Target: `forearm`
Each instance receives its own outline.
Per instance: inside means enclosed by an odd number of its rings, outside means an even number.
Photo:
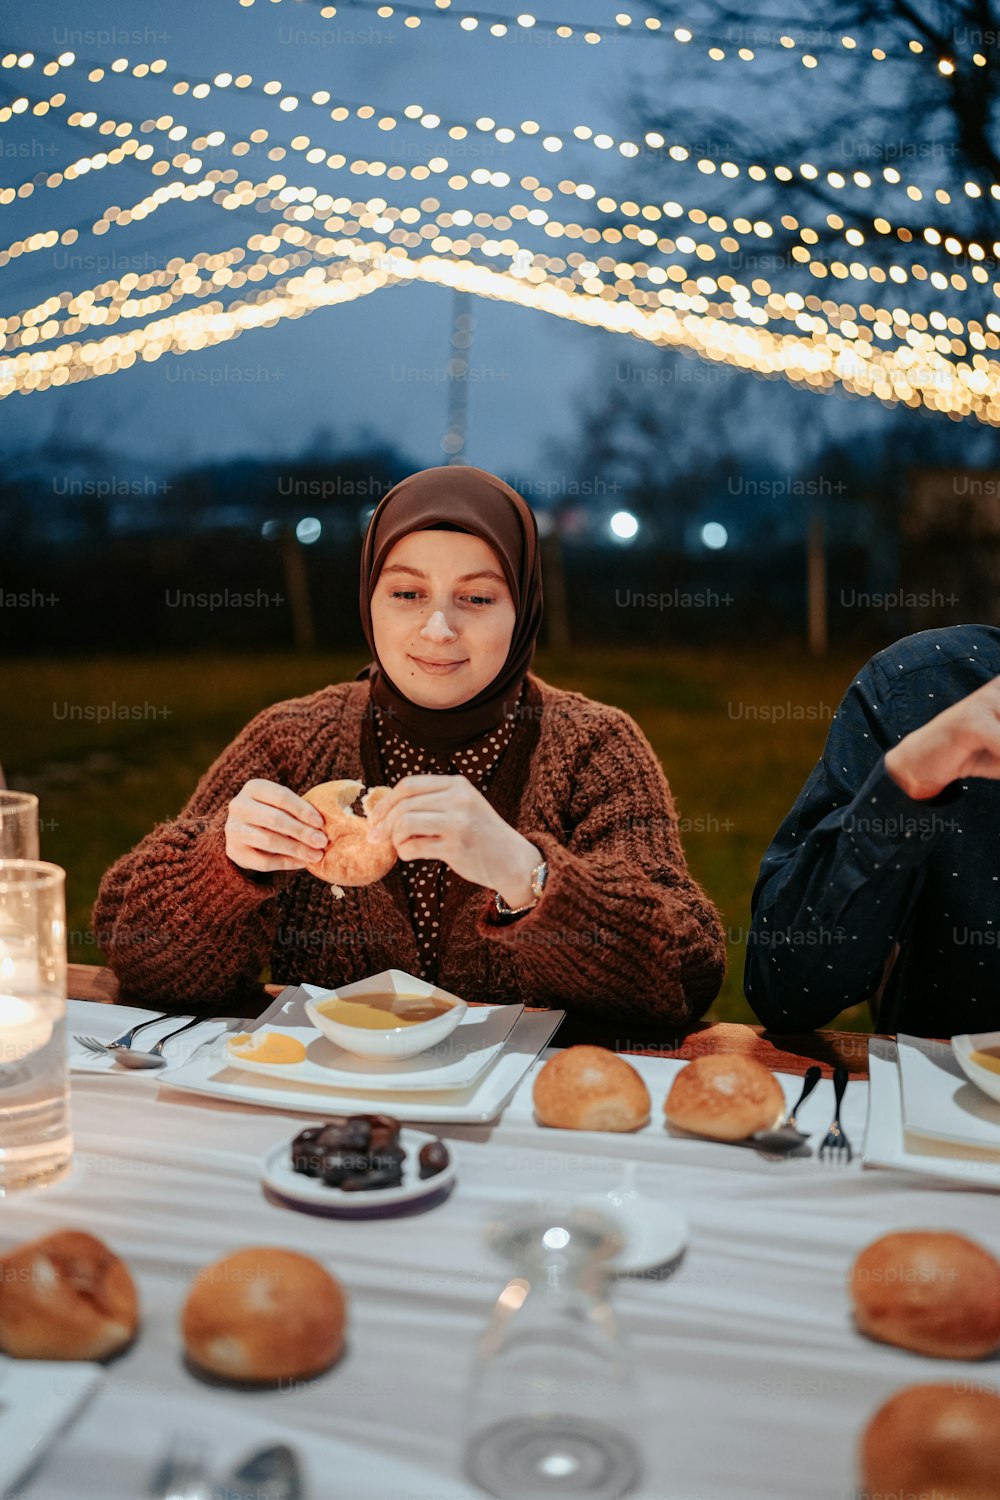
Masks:
[[[913,800],[895,783],[880,760],[852,801],[834,812],[801,837],[779,836],[765,858],[752,900],[752,920],[748,940],[745,975],[746,996],[760,1020],[772,1030],[808,1030],[826,1023],[843,1009],[871,998],[893,948],[906,930],[930,854],[952,820],[945,804]]]
[[[181,1009],[190,1003],[220,1000],[256,981],[269,955],[279,918],[279,896],[284,876],[269,882],[255,881],[231,862],[224,851],[223,813],[204,821],[186,817],[155,830],[133,851],[118,861],[103,878],[91,920],[97,940],[124,989],[169,1009]]]
[[[725,970],[725,945],[721,922],[713,905],[683,869],[672,879],[655,879],[640,868],[606,854],[576,854],[547,833],[529,833],[528,838],[549,864],[549,876],[543,895],[534,909],[510,924],[499,924],[485,906],[478,927],[482,937],[508,947],[522,961],[524,995],[530,1000],[645,1021],[684,1025],[702,1015],[718,992]]]
[[[514,911],[531,905],[537,901],[532,882],[532,874],[543,858],[539,848],[511,828],[512,848],[496,875],[493,886],[504,902]]]

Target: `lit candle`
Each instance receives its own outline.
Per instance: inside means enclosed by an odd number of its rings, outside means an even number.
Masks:
[[[47,1044],[52,1034],[52,1022],[42,1011],[37,1003],[9,994],[0,994],[0,1065],[14,1063]]]
[[[32,938],[24,934],[0,933],[0,990],[35,990],[38,984],[38,970],[36,944]]]

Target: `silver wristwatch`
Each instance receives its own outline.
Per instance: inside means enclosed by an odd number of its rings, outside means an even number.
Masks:
[[[548,874],[547,862],[543,859],[531,870],[530,879],[534,900],[526,905],[516,909],[509,907],[498,891],[494,895],[495,905],[497,913],[503,916],[516,916],[533,909],[540,899],[544,890]]]

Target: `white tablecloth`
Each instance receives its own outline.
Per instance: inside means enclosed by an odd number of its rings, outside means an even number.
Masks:
[[[671,1280],[618,1282],[613,1295],[643,1395],[635,1418],[650,1464],[643,1500],[843,1500],[853,1493],[856,1437],[874,1408],[901,1385],[954,1378],[1000,1382],[997,1360],[975,1368],[911,1355],[864,1340],[852,1327],[844,1278],[855,1252],[885,1230],[926,1226],[960,1228],[1000,1254],[996,1197],[905,1174],[764,1157],[750,1149],[670,1138],[662,1126],[662,1104],[678,1061],[633,1057],[653,1096],[653,1123],[636,1137],[545,1131],[533,1122],[530,1073],[498,1125],[442,1129],[457,1156],[458,1182],[448,1202],[422,1215],[372,1222],[320,1219],[282,1209],[264,1199],[259,1180],[261,1158],[305,1119],[170,1092],[157,1074],[74,1075],[75,1168],[64,1184],[8,1199],[0,1211],[2,1248],[64,1226],[81,1227],[105,1239],[128,1263],[141,1291],[144,1327],[133,1349],[110,1368],[97,1395],[24,1487],[24,1500],[130,1500],[144,1493],[153,1461],[174,1431],[207,1436],[220,1466],[268,1440],[293,1442],[305,1461],[314,1500],[451,1500],[469,1492],[460,1477],[462,1411],[475,1345],[506,1275],[479,1238],[490,1211],[546,1189],[612,1187],[624,1158],[640,1162],[638,1187],[680,1208],[692,1229],[686,1258]],[[190,1280],[199,1268],[241,1245],[278,1244],[314,1255],[342,1280],[350,1297],[349,1348],[338,1366],[310,1386],[248,1394],[206,1387],[182,1365],[178,1319]],[[848,1089],[843,1123],[858,1149],[864,1134],[867,1085],[855,1081]],[[805,1125],[821,1135],[832,1113],[832,1086],[825,1080],[806,1106]],[[106,1008],[71,1001],[71,1030],[107,1028]],[[801,1080],[786,1078],[786,1092],[794,1098]],[[346,1459],[339,1441],[358,1445]]]

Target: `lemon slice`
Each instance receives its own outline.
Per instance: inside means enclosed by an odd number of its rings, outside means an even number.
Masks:
[[[279,1032],[269,1032],[258,1035],[243,1033],[231,1038],[228,1043],[228,1051],[235,1057],[262,1063],[277,1064],[295,1064],[306,1060],[306,1046],[298,1039]]]

